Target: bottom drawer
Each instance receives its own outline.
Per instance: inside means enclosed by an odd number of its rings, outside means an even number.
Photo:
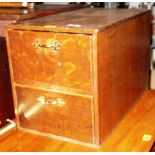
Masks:
[[[59,93],[34,89],[20,87],[16,87],[17,96],[17,100],[19,119],[20,126],[26,128],[37,130],[45,133],[49,133],[70,138],[89,143],[93,143],[93,112],[92,110],[93,98],[89,98]]]

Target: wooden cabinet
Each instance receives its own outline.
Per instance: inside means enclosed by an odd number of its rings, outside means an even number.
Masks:
[[[79,141],[98,145],[104,142],[104,141],[125,115],[129,111],[146,89],[148,89],[149,83],[150,49],[150,12],[145,10],[110,10],[86,8],[84,9],[40,18],[13,25],[7,26],[7,35],[9,62],[11,71],[12,83],[16,108],[18,112],[17,116],[19,120],[19,126],[25,128],[37,133],[42,133],[45,135],[55,135],[73,139]]]
[[[79,5],[37,5],[33,8],[9,8],[3,7],[5,8],[0,8],[0,49],[1,47],[0,56],[0,103],[0,126],[4,124],[6,119],[13,119],[15,118],[13,102],[11,85],[9,69],[8,65],[8,61],[6,45],[4,30],[6,25],[12,23],[17,23],[17,22],[29,19],[32,19],[44,16],[72,10],[83,8],[83,6]],[[25,79],[22,75],[22,79],[24,80]],[[54,63],[53,61],[53,65],[55,65]],[[18,74],[17,77],[19,76],[20,79],[20,77]],[[28,73],[26,72],[25,72],[26,74]],[[27,79],[29,77],[28,75]]]
[[[0,126],[2,126],[6,123],[5,120],[8,119],[13,119],[15,117],[14,110],[13,100],[12,96],[12,92],[10,76],[9,67],[8,65],[7,52],[6,42],[5,39],[0,37]]]

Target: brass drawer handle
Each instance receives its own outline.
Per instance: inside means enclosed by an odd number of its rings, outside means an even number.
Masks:
[[[59,41],[55,40],[51,41],[51,43],[46,45],[42,45],[39,40],[35,40],[37,41],[33,41],[35,42],[31,44],[34,46],[36,46],[34,47],[38,49],[39,48],[51,48],[54,53],[56,53],[60,50],[61,44],[60,45]]]
[[[52,98],[47,98],[44,96],[39,96],[37,99],[38,103],[42,105],[48,104],[47,105],[49,104],[58,106],[62,107],[61,106],[65,105],[65,101],[63,99],[59,98],[54,98],[56,97]]]
[[[0,128],[0,140],[2,140],[8,136],[9,135],[16,130],[16,126],[15,122],[9,119],[6,119],[7,124]]]

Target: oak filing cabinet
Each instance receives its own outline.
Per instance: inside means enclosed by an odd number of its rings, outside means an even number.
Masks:
[[[11,73],[14,98],[17,113],[17,117],[19,121],[19,127],[28,131],[53,137],[61,138],[65,140],[72,139],[72,142],[81,142],[98,145],[104,142],[105,138],[109,135],[123,117],[131,108],[148,87],[149,79],[150,51],[150,12],[146,10],[128,10],[124,9],[120,10],[115,9],[113,10],[86,8],[83,9],[55,15],[18,23],[7,27],[7,37],[9,61]]]
[[[37,5],[33,8],[11,8],[1,7],[0,10],[0,57],[0,126],[2,126],[6,123],[6,119],[13,119],[15,118],[13,102],[11,86],[10,75],[9,71],[7,53],[6,44],[4,31],[5,27],[5,25],[12,23],[17,23],[17,22],[29,19],[32,19],[44,16],[72,10],[83,8],[83,6],[79,5]]]

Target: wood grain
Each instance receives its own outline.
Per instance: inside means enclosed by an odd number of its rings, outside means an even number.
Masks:
[[[98,100],[99,108],[98,106],[99,114],[100,140],[100,144],[104,140],[111,131],[118,123],[122,118],[132,107],[143,94],[143,93],[149,86],[149,74],[151,53],[149,40],[150,38],[150,13],[146,14],[143,14],[116,26],[107,28],[104,32],[98,34],[96,39],[97,41],[96,49],[97,51],[97,65],[98,67],[96,72],[98,80]],[[140,25],[145,25],[144,27]]]
[[[41,17],[58,13],[63,12],[79,9],[85,8],[85,6],[77,4],[61,5],[44,5],[40,4],[42,5],[35,5],[34,8],[0,8],[0,20],[4,20],[19,21],[34,19],[34,18]]]
[[[80,35],[70,34],[55,33],[41,32],[35,32],[13,31],[8,31],[9,39],[9,43],[11,47],[11,57],[14,77],[14,81],[20,84],[31,85],[39,85],[44,87],[48,87],[49,89],[53,87],[64,87],[68,88],[77,89],[91,93],[92,87],[92,74],[91,76],[92,70],[91,63],[92,59],[91,52],[91,36],[79,34]],[[61,46],[59,51],[54,52],[52,48],[37,48],[33,45],[37,39],[41,45],[50,45],[52,41],[58,41]]]
[[[135,151],[133,152],[140,151],[144,152],[150,150],[152,146],[155,139],[155,114],[155,110],[154,106],[155,102],[155,91],[148,90],[150,91],[145,91],[144,95],[139,100],[131,111],[122,121],[113,133],[109,138],[104,145],[104,151]],[[148,141],[143,139],[144,135],[150,135],[151,137]]]
[[[16,88],[17,95],[18,109],[18,113],[20,122],[20,126],[23,127],[32,129],[40,131],[44,133],[49,133],[74,139],[89,143],[94,143],[93,141],[94,137],[93,124],[92,125],[93,117],[93,111],[92,106],[93,102],[92,98],[87,98],[76,96],[63,94],[59,93],[55,93],[50,91],[40,91],[35,89],[31,89],[19,87]]]
[[[78,33],[93,34],[95,33],[104,31],[105,28],[119,24],[123,24],[123,22],[124,22],[142,14],[148,13],[149,11],[145,9],[131,9],[133,10],[125,9],[112,9],[92,8],[85,8],[83,9],[77,10],[69,12],[61,13],[57,15],[48,16],[37,19],[25,21],[26,22],[20,22],[16,25],[8,25],[8,28],[12,29],[31,30],[50,31],[59,32]]]
[[[5,36],[5,26],[12,23],[18,23],[19,21],[23,21],[37,18],[45,16],[52,15],[57,13],[70,11],[72,10],[81,9],[85,7],[81,5],[76,5],[72,4],[74,5],[37,5],[33,8],[29,9],[31,8],[0,8],[0,36],[6,37]]]
[[[113,152],[120,152],[124,151],[129,152],[142,152],[146,151],[148,152],[151,148],[153,144],[155,137],[155,91],[146,91],[143,96],[137,103],[134,107],[126,116],[121,122],[118,127],[114,130],[112,134],[102,146],[98,149],[70,143],[57,140],[41,136],[34,134],[32,134],[19,130],[13,134],[9,137],[2,141],[0,141],[0,151],[3,152],[25,152],[29,151],[36,152],[93,152],[91,151],[96,152],[96,151],[100,152],[104,152],[108,151]],[[144,135],[144,134],[148,134],[152,136],[152,138],[148,141],[143,141],[142,139]]]
[[[6,119],[12,119],[15,117],[14,110],[12,92],[10,78],[10,73],[8,65],[8,61],[6,45],[5,37],[4,33],[5,25],[23,20],[31,19],[53,14],[65,11],[69,11],[71,10],[83,8],[83,6],[79,5],[44,5],[38,5],[34,7],[36,8],[31,9],[25,8],[0,8],[0,50],[1,48],[0,55],[0,101],[0,124],[2,125],[4,124]]]
[[[94,133],[94,139],[93,143],[100,145],[105,142],[105,140],[122,119],[142,95],[144,91],[148,89],[149,81],[150,49],[150,45],[149,41],[150,37],[150,12],[145,10],[119,10],[83,9],[80,11],[75,11],[68,13],[61,14],[47,18],[42,18],[35,20],[21,23],[24,25],[16,25],[8,27],[7,32],[8,50],[12,80],[14,90],[17,85],[22,85],[26,87],[34,87],[36,92],[42,89],[55,89],[56,93],[63,92],[68,95],[72,95],[70,90],[73,89],[72,93],[83,96],[87,91],[88,94],[93,96],[93,111],[92,126]],[[33,46],[35,40],[39,40],[41,45],[47,45],[52,37],[57,40],[63,45],[59,52],[55,55],[50,48],[37,48]],[[79,22],[81,19],[81,26],[66,27],[66,24],[74,24]],[[80,98],[77,103],[81,105],[85,102],[85,98]],[[19,105],[16,96],[18,94],[16,89],[14,93],[15,101]],[[75,112],[76,118],[78,120],[80,109]],[[89,108],[86,111],[86,115],[90,117]],[[75,13],[77,18],[74,21],[72,15]],[[56,67],[59,63],[63,64],[61,68]],[[68,67],[64,67],[66,62],[70,62]],[[75,105],[70,99],[70,107]],[[23,96],[23,100],[27,100],[27,96]],[[97,21],[102,18],[106,20]],[[90,15],[94,15],[93,20]],[[57,23],[57,25],[52,25],[52,23]],[[65,114],[68,118],[68,113]],[[114,21],[110,20],[116,18]],[[28,94],[32,91],[25,93]],[[48,109],[44,110],[48,112]],[[61,131],[56,132],[61,133]]]

